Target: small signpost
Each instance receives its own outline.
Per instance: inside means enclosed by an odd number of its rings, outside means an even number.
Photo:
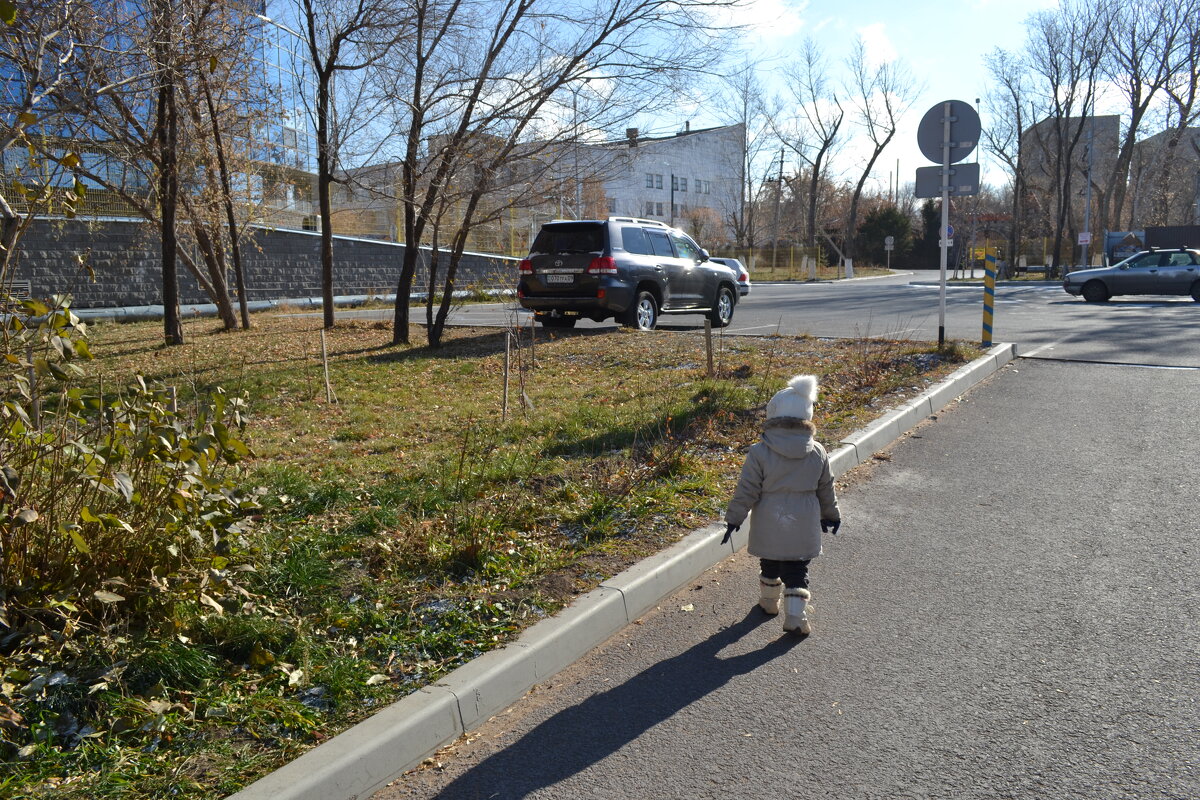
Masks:
[[[953,230],[949,223],[949,197],[978,194],[979,188],[979,165],[973,164],[952,166],[972,153],[976,148],[981,130],[980,118],[974,108],[968,103],[952,100],[938,103],[925,114],[918,127],[918,144],[925,157],[941,166],[917,169],[916,197],[941,197],[940,285],[938,345],[943,348],[945,341],[946,274],[949,248],[952,244]]]
[[[890,255],[894,248],[894,236],[889,235],[884,238],[884,249],[886,253],[887,262],[886,266],[890,271]]]

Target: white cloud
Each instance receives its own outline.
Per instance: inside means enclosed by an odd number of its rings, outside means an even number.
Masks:
[[[736,7],[731,16],[733,23],[743,26],[749,36],[758,38],[763,41],[771,41],[797,35],[805,25],[804,14],[808,6],[808,0],[750,0],[745,5]]]
[[[894,62],[898,57],[898,53],[888,37],[883,23],[874,23],[857,29],[857,32],[864,42],[867,58],[870,64],[877,65]]]

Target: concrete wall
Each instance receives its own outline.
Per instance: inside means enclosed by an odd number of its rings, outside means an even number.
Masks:
[[[162,304],[161,265],[158,236],[144,221],[36,220],[20,242],[18,263],[13,279],[30,281],[33,297],[70,293],[76,308],[97,308]],[[319,235],[315,232],[256,229],[241,250],[249,301],[321,296]],[[334,236],[334,290],[337,295],[389,294],[396,292],[405,245]],[[516,259],[479,254],[465,254],[459,269],[455,288],[510,288],[516,285]],[[182,262],[179,267],[181,304],[210,302]],[[426,250],[413,285],[414,293],[427,289]],[[231,292],[234,282],[231,269],[228,278]],[[89,276],[81,263],[92,270]]]

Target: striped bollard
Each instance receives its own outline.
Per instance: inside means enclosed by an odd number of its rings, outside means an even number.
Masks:
[[[997,259],[991,254],[985,256],[985,268],[983,320],[982,331],[982,346],[986,348],[992,346],[993,330],[993,316]]]

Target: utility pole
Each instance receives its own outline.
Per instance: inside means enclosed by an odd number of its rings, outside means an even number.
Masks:
[[[780,208],[782,189],[784,157],[784,150],[780,147],[779,160],[779,166],[774,214],[773,235],[773,241],[772,270],[776,269],[777,259],[777,252],[779,236],[780,214]]]
[[[580,183],[579,150],[578,123],[578,91],[573,86],[572,93],[573,118],[572,147],[574,164],[575,201],[573,219],[580,219],[582,215],[580,211],[582,203],[582,191]]]
[[[675,196],[677,185],[677,177],[672,170],[670,173],[670,182],[671,186],[670,191],[670,218],[671,226],[675,227],[675,211],[676,205],[675,200]]]
[[[1082,269],[1089,269],[1089,247],[1091,239],[1090,216],[1092,201],[1092,178],[1095,118],[1095,109],[1093,101],[1092,113],[1089,120],[1089,128],[1087,146],[1086,192],[1085,201],[1084,231],[1081,236],[1082,254]]]

